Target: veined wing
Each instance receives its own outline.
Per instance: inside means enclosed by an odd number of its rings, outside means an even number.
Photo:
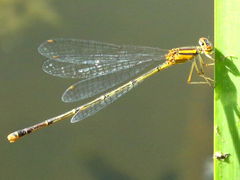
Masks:
[[[140,64],[149,64],[150,61],[154,62],[153,61],[152,59],[146,59],[142,61],[120,61],[122,62],[116,61],[112,61],[107,63],[91,64],[76,64],[58,61],[51,59],[44,61],[42,68],[45,72],[51,75],[66,78],[71,78],[88,79],[101,76],[120,71],[130,68],[131,68]]]
[[[92,101],[85,104],[75,109],[74,108],[74,113],[77,113],[72,117],[71,122],[73,123],[77,122],[86,118],[93,115],[97,112],[104,108],[115,101],[120,97],[125,94],[132,89],[142,82],[147,78],[158,72],[167,68],[173,65],[167,62],[165,62],[161,64],[152,69],[140,76],[130,81],[111,91],[106,93],[103,95],[97,98]]]
[[[72,85],[64,92],[62,96],[62,100],[65,102],[73,102],[81,100],[87,98],[91,97],[107,90],[128,80],[140,72],[141,72],[147,67],[153,64],[153,63],[150,59],[149,61],[144,63],[140,63],[135,66],[115,73],[111,73],[103,76],[93,78],[84,80],[82,80]]]
[[[74,63],[75,64],[98,64],[105,63],[111,61],[139,61],[147,59],[158,60],[163,57],[166,51],[158,48],[138,46],[121,45],[117,45],[109,43],[105,43],[96,41],[83,40],[75,39],[56,39],[52,40],[49,40],[41,44],[38,49],[39,53],[44,56],[50,59],[53,59],[57,61]]]
[[[138,82],[131,81],[110,92],[105,94],[94,100],[81,106],[76,110],[78,110],[77,114],[76,114],[72,117],[71,122],[74,123],[84,119],[95,114],[97,112],[104,108],[116,100],[120,97],[125,94],[138,84]]]

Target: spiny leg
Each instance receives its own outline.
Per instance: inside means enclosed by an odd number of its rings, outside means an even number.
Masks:
[[[206,54],[205,52],[205,55],[213,62],[211,63],[205,63],[204,60],[201,55],[198,55],[198,60],[201,65],[202,66],[200,66],[202,70],[202,74],[198,75],[201,77],[204,79],[205,79],[206,82],[210,83],[210,86],[214,87],[215,85],[215,81],[211,78],[205,75],[204,73],[204,69],[203,65],[206,67],[215,65],[215,60],[210,54]]]
[[[215,63],[209,63],[204,65],[206,66],[206,67],[215,65]]]
[[[201,55],[199,55],[197,56],[200,68],[199,66],[199,69],[196,62],[196,58],[194,61],[195,61],[195,68],[199,76],[204,79],[207,84],[211,86],[214,86],[214,81],[213,79],[209,77],[204,74],[204,65],[205,67],[210,66],[215,64],[215,60],[208,54],[204,54],[210,59],[214,62],[212,63],[208,63],[207,65],[204,61],[204,60]]]
[[[201,56],[199,54],[198,56],[198,60],[200,72],[198,69],[197,62],[196,65],[196,70],[199,75],[202,74],[204,74],[204,70],[203,65],[205,65],[205,63]],[[198,73],[199,71],[200,73],[201,74]],[[196,63],[196,60],[195,61]]]
[[[211,83],[215,81],[209,77],[205,76],[204,73],[202,65],[201,65],[200,66],[200,71],[197,65],[195,58],[192,63],[189,75],[187,81],[190,84],[209,84],[207,85],[212,86],[212,84]],[[206,81],[198,81],[192,82],[192,79],[193,71],[195,69],[198,75]],[[200,61],[200,65],[201,63]]]
[[[203,59],[202,61],[206,67],[215,65],[215,60],[210,54],[206,54],[205,52],[205,56],[206,56],[213,62],[211,63],[204,63]],[[202,58],[199,54],[199,58],[202,59]]]
[[[200,72],[197,66],[197,64],[195,60],[195,58],[192,63],[189,75],[187,81],[189,84],[207,84],[207,82],[206,81],[202,82],[192,82],[192,78],[194,67],[199,75],[200,75]]]

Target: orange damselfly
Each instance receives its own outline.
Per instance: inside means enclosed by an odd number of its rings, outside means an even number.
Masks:
[[[39,53],[47,58],[42,67],[45,72],[54,76],[80,79],[78,82],[72,85],[63,93],[62,98],[63,102],[73,102],[92,97],[96,95],[104,92],[119,85],[120,86],[106,93],[87,103],[62,114],[21,130],[16,131],[8,135],[8,141],[13,142],[26,135],[72,116],[71,122],[74,123],[84,119],[94,114],[113,102],[142,82],[142,81],[158,72],[176,64],[192,61],[192,66],[187,81],[191,84],[206,84],[211,85],[214,81],[204,74],[204,67],[206,64],[201,56],[204,55],[212,60],[213,47],[210,41],[203,37],[199,39],[199,46],[182,47],[169,50],[164,50],[157,48],[139,46],[119,45],[94,41],[73,39],[60,39],[48,40],[40,45],[38,49]],[[192,78],[193,70],[196,70],[199,75],[203,80],[199,82],[192,82]],[[145,70],[156,63],[154,68],[133,79],[132,78]]]

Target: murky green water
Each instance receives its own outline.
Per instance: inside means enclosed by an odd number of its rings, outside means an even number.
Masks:
[[[101,1],[97,0],[65,1],[60,0],[24,1],[13,0],[9,1],[0,1],[0,70],[1,74],[0,103],[1,124],[0,129],[0,152],[1,158],[0,179],[70,179],[99,180],[169,180],[204,179],[204,167],[212,152],[212,89],[204,86],[191,86],[186,84],[186,80],[191,64],[186,64],[173,67],[154,76],[107,108],[86,120],[76,124],[71,124],[66,121],[40,131],[13,144],[7,142],[6,137],[10,132],[33,124],[61,113],[81,104],[81,102],[72,104],[64,104],[60,99],[62,92],[72,83],[77,80],[62,79],[50,76],[41,71],[41,67],[44,57],[40,56],[37,51],[38,45],[47,39],[57,37],[66,37],[97,40],[122,44],[155,46],[166,49],[179,46],[196,45],[199,37],[206,36],[213,40],[213,3],[206,0],[200,1],[192,0],[173,1],[165,0]]]

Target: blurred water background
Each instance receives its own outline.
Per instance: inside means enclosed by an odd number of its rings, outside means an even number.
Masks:
[[[81,102],[69,104],[62,103],[60,98],[65,89],[77,80],[56,78],[44,73],[41,68],[44,58],[37,53],[37,46],[47,39],[59,37],[87,39],[122,44],[153,46],[166,49],[181,46],[196,45],[199,37],[205,36],[213,41],[213,1],[183,0],[179,1],[167,0],[132,0],[128,1],[98,0],[43,0],[39,1],[29,0],[0,0],[0,78],[1,82],[0,95],[0,112],[1,116],[0,137],[0,154],[1,160],[0,179],[14,180],[29,179],[57,179],[114,180],[210,180],[212,145],[213,104],[213,90],[207,86],[196,86],[188,85],[186,81],[189,71],[190,63],[173,67],[154,76],[107,108],[84,121],[74,124],[65,121],[35,133],[13,144],[7,143],[6,136],[13,131],[57,115],[81,104]]]

